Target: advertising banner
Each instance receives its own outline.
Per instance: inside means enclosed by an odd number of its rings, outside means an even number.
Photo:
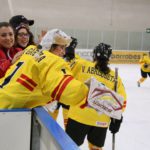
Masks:
[[[143,51],[127,50],[113,50],[112,53],[111,60],[110,58],[110,63],[115,64],[138,64],[139,60],[142,56],[144,54],[148,54],[148,51]],[[77,54],[83,58],[84,58],[91,61],[93,60],[92,55],[93,57],[92,51],[94,50],[90,49],[77,49],[76,52]]]

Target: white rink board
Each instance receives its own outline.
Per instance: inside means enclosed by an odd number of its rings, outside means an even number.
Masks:
[[[8,111],[9,112],[3,111],[5,112],[0,112],[0,150],[30,150],[30,143],[31,119],[31,111],[21,111],[16,112]]]

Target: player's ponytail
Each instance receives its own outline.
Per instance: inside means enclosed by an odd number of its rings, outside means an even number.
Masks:
[[[108,61],[101,60],[97,60],[95,66],[95,68],[104,73],[104,74],[108,74],[110,72],[110,68],[108,66]]]

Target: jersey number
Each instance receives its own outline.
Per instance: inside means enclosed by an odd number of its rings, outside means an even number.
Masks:
[[[12,78],[14,75],[24,62],[20,62],[16,64],[16,68],[15,69],[9,76],[5,78],[4,82],[0,85],[0,88],[2,88],[9,83]]]

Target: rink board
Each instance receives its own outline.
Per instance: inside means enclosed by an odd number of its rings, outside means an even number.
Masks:
[[[0,110],[0,150],[67,150],[79,150],[78,146],[74,143],[61,127],[58,125],[56,121],[52,119],[52,118],[43,107],[39,107],[32,110],[28,109],[20,109],[4,110]]]
[[[30,139],[31,131],[31,110],[27,109],[15,109],[13,110],[0,110],[0,150],[29,150],[30,148]]]

